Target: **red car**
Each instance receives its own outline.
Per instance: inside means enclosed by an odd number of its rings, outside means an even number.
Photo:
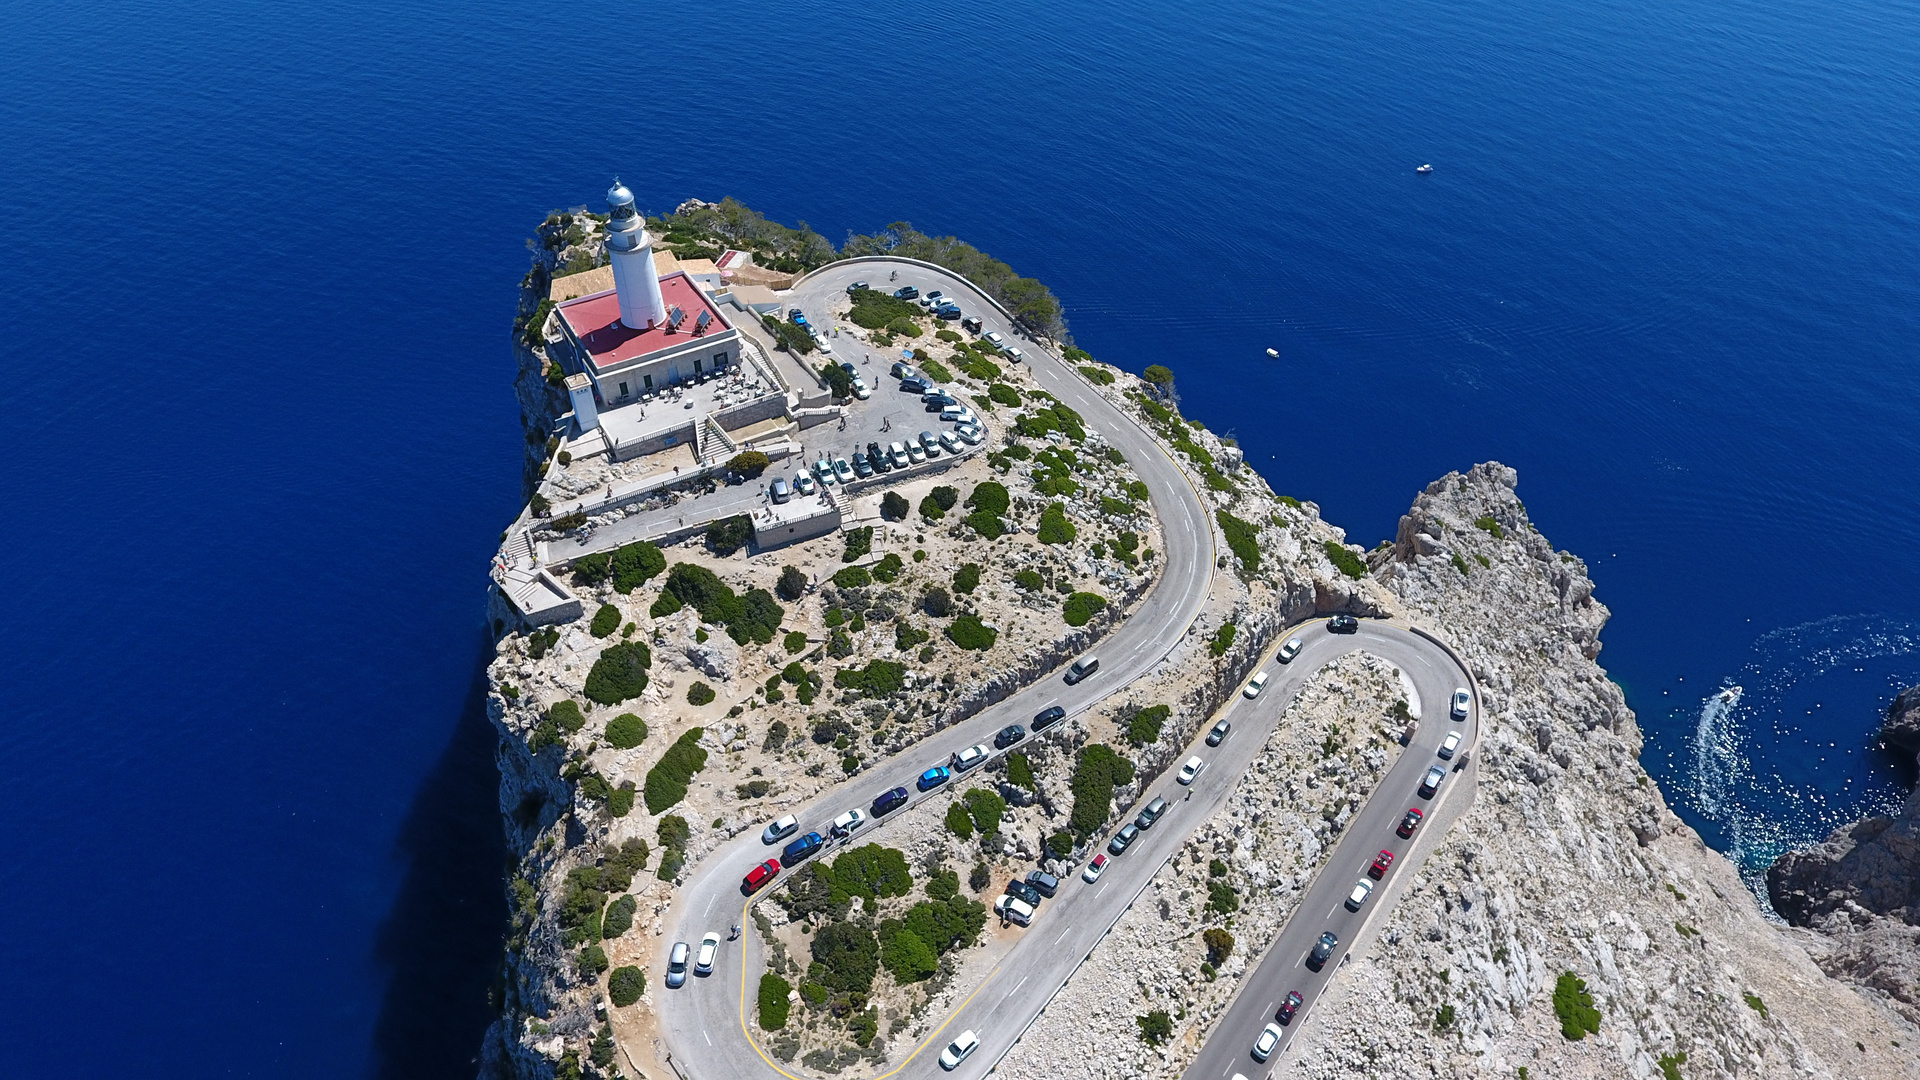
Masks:
[[[1368,871],[1369,875],[1376,879],[1382,879],[1392,864],[1395,855],[1390,851],[1382,850],[1378,854]]]
[[[1296,991],[1291,991],[1286,997],[1277,1014],[1277,1021],[1283,1025],[1290,1023],[1303,1001],[1302,995]]]
[[[778,860],[771,859],[754,868],[746,877],[743,884],[743,892],[750,895],[769,882],[779,873],[781,866]]]
[[[1421,822],[1423,814],[1418,808],[1409,808],[1397,829],[1397,834],[1403,838],[1410,838]]]

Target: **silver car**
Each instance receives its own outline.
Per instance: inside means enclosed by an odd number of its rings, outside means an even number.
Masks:
[[[690,948],[685,941],[675,943],[671,949],[665,982],[668,988],[680,988],[686,981],[690,952]]]

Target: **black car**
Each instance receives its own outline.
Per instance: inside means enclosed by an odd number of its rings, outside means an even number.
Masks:
[[[1007,895],[1015,896],[1024,901],[1030,906],[1037,908],[1043,898],[1039,891],[1024,881],[1016,880],[1010,880],[1007,884],[1004,891]]]
[[[994,744],[997,749],[1004,749],[1019,742],[1026,737],[1027,731],[1022,725],[1014,724],[1002,729],[995,737]]]
[[[1142,830],[1150,828],[1166,812],[1168,805],[1164,798],[1156,797],[1140,813],[1137,817],[1135,823]]]
[[[900,288],[894,291],[893,296],[898,299],[909,300],[917,299],[919,295],[919,291],[916,287],[909,285]]]
[[[1066,714],[1064,708],[1056,705],[1043,710],[1034,717],[1032,730],[1036,733],[1063,720]]]
[[[1322,934],[1314,946],[1307,960],[1307,965],[1314,970],[1319,971],[1330,958],[1333,952],[1337,948],[1339,939],[1335,934],[1329,931]]]
[[[886,473],[892,471],[894,466],[889,456],[881,450],[868,450],[866,457],[873,469],[879,473]]]
[[[1059,879],[1043,871],[1035,870],[1027,874],[1026,883],[1042,895],[1050,898],[1054,896],[1060,884]]]
[[[1290,1023],[1303,1001],[1302,995],[1298,991],[1289,992],[1277,1014],[1277,1021],[1284,1025]]]
[[[1346,614],[1335,615],[1329,622],[1328,628],[1331,633],[1356,633],[1359,625],[1358,621],[1354,616]]]
[[[881,817],[906,804],[909,798],[907,790],[902,787],[897,787],[880,795],[872,802],[871,807],[874,817]]]
[[[1118,856],[1124,853],[1140,833],[1138,826],[1132,823],[1128,823],[1119,830],[1110,841],[1107,849],[1110,855]]]

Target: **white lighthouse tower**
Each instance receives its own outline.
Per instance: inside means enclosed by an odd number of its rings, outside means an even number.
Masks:
[[[630,329],[646,330],[666,321],[666,311],[643,218],[635,211],[633,194],[617,180],[608,193],[610,212],[606,240],[618,298],[620,321]]]

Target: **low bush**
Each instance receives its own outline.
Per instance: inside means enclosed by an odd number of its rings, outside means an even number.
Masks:
[[[883,660],[872,660],[863,668],[842,668],[834,673],[834,685],[842,689],[855,690],[870,698],[882,698],[898,692],[904,685],[905,667],[900,663]]]
[[[1257,526],[1238,518],[1224,510],[1216,512],[1216,518],[1224,534],[1230,550],[1241,562],[1245,573],[1255,573],[1260,567],[1260,555]]]
[[[1005,383],[994,383],[988,387],[988,398],[997,403],[1014,407],[1019,407],[1023,403],[1016,390]]]
[[[736,644],[771,644],[785,612],[765,589],[751,589],[744,595],[737,595],[714,574],[705,568],[686,563],[677,563],[669,570],[666,590],[680,600],[695,607],[705,623],[725,626]]]
[[[789,996],[793,988],[788,981],[768,971],[760,979],[758,995],[758,1018],[761,1029],[771,1031],[784,1029],[787,1021],[790,1007]]]
[[[1076,834],[1084,837],[1095,833],[1105,824],[1116,787],[1133,781],[1135,770],[1132,762],[1104,744],[1094,743],[1081,748],[1070,784],[1075,800],[1069,818],[1069,824]]]
[[[1497,540],[1505,538],[1504,528],[1490,515],[1481,517],[1475,520],[1474,525],[1493,536]]]
[[[920,336],[924,332],[922,328],[908,318],[899,318],[891,321],[885,327],[886,331],[892,334],[911,338]]]
[[[617,898],[607,909],[603,919],[603,937],[609,939],[621,936],[628,932],[631,928],[637,907],[636,898],[630,895],[624,895]]]
[[[1322,546],[1328,559],[1342,574],[1353,579],[1359,579],[1365,576],[1367,567],[1363,559],[1343,545],[1328,539]]]
[[[844,549],[842,557],[843,562],[851,563],[870,553],[872,549],[873,526],[865,526],[845,531],[843,535]]]
[[[879,945],[874,933],[863,924],[843,921],[829,923],[815,931],[810,947],[813,960],[823,968],[820,982],[832,989],[864,994],[870,992],[873,979],[879,969]]]
[[[1563,1036],[1570,1041],[1578,1041],[1590,1034],[1596,1034],[1600,1031],[1601,1014],[1594,1006],[1593,1000],[1584,981],[1570,971],[1561,974],[1557,979],[1553,995],[1554,1012],[1561,1024]]]
[[[1125,719],[1125,733],[1130,746],[1141,747],[1156,742],[1160,736],[1165,722],[1170,715],[1170,707],[1164,704],[1160,704],[1141,709]]]
[[[927,880],[924,888],[928,898],[943,902],[953,899],[959,892],[959,880],[956,872],[943,867],[932,874]]]
[[[1207,910],[1228,916],[1240,908],[1240,899],[1235,889],[1223,880],[1215,880],[1210,883]]]
[[[752,540],[753,530],[751,519],[746,515],[737,515],[712,522],[706,530],[706,541],[709,548],[718,555],[727,556],[747,545]]]
[[[1048,851],[1056,857],[1064,859],[1071,856],[1075,843],[1073,835],[1065,830],[1053,834],[1048,837],[1046,843]]]
[[[587,586],[596,585],[606,580],[610,572],[611,554],[604,552],[584,556],[572,564],[571,571],[575,583]]]
[[[590,633],[595,638],[605,638],[614,633],[619,627],[622,621],[621,611],[610,603],[600,607],[590,624]]]
[[[890,552],[870,568],[870,572],[874,580],[884,583],[890,583],[897,579],[904,566],[904,562],[897,553]]]
[[[889,491],[883,497],[881,503],[881,514],[886,520],[897,521],[904,520],[911,508],[906,498],[897,492]]]
[[[986,923],[987,909],[985,905],[960,895],[944,901],[923,901],[912,906],[903,918],[904,927],[912,931],[942,955],[956,948],[973,945]]]
[[[943,365],[931,359],[920,360],[921,371],[938,383],[951,383],[955,377],[952,371]]]
[[[1164,1010],[1154,1010],[1144,1015],[1136,1017],[1140,1038],[1146,1044],[1157,1047],[1163,1045],[1172,1038],[1172,1017]]]
[[[605,730],[605,738],[608,744],[616,749],[630,749],[638,746],[644,741],[648,733],[648,726],[640,717],[632,713],[622,713],[608,723]]]
[[[1209,644],[1209,651],[1215,657],[1221,657],[1233,645],[1237,631],[1234,623],[1224,623],[1217,630]]]
[[[1216,927],[1207,929],[1202,936],[1206,951],[1207,961],[1217,967],[1229,957],[1235,944],[1234,938],[1226,929]]]
[[[944,587],[932,586],[927,589],[923,595],[921,605],[924,611],[931,616],[943,618],[951,614],[952,604],[951,596]]]
[[[609,570],[615,591],[626,594],[666,569],[666,559],[657,546],[649,542],[641,541],[621,546],[612,553],[609,560]]]
[[[946,629],[946,635],[954,644],[963,649],[977,651],[983,651],[992,647],[997,639],[997,631],[983,624],[976,615],[966,614],[954,619]]]
[[[1008,755],[1006,761],[1008,782],[1014,785],[1030,791],[1035,789],[1035,780],[1030,760],[1024,752],[1016,752]]]
[[[770,458],[763,452],[755,450],[746,450],[735,455],[728,463],[728,469],[749,479],[758,478],[771,464]]]
[[[835,586],[842,589],[853,589],[862,588],[872,583],[872,576],[866,568],[857,566],[847,566],[836,572],[830,579]]]
[[[881,935],[881,962],[901,985],[928,979],[938,970],[938,954],[930,944],[902,924],[895,926],[895,920],[886,920]]]
[[[676,613],[684,606],[681,600],[671,592],[663,591],[650,607],[649,612],[650,617],[657,619],[665,618]]]
[[[930,640],[931,634],[914,626],[905,619],[896,621],[896,649],[903,654]]]
[[[1091,381],[1102,386],[1111,386],[1116,378],[1112,372],[1104,368],[1092,365],[1081,365],[1078,370]]]
[[[809,584],[809,577],[796,567],[790,565],[784,566],[776,585],[775,592],[780,598],[791,602],[799,600],[804,594]]]
[[[695,727],[684,734],[671,746],[645,778],[645,803],[649,813],[658,814],[684,799],[691,779],[706,763],[708,752],[697,744],[704,733],[703,728]]]
[[[563,699],[548,708],[547,717],[557,725],[559,729],[568,734],[577,733],[585,726],[585,717],[579,705],[570,699]]]
[[[978,564],[965,563],[955,573],[953,579],[953,591],[957,594],[971,594],[978,586],[982,570]]]
[[[636,787],[632,781],[624,781],[609,794],[607,801],[608,813],[615,818],[623,818],[631,812],[636,796]]]
[[[1683,1080],[1679,1067],[1687,1062],[1687,1055],[1683,1050],[1668,1054],[1662,1054],[1657,1060],[1657,1064],[1661,1072],[1663,1080]],[[1445,1007],[1450,1012],[1452,1006]]]
[[[999,516],[986,510],[975,510],[964,519],[966,524],[983,539],[992,540],[1004,535],[1006,531]]]
[[[616,1007],[627,1007],[636,1003],[644,993],[645,985],[645,975],[639,967],[629,965],[616,968],[609,978],[608,990],[610,999]]]
[[[1044,578],[1036,571],[1028,569],[1015,572],[1013,576],[1015,586],[1026,591],[1038,591],[1044,587]]]
[[[1071,543],[1077,535],[1077,529],[1066,517],[1063,503],[1056,502],[1049,505],[1040,516],[1037,537],[1040,543],[1050,545]]]
[[[606,648],[590,669],[584,685],[584,695],[598,704],[613,705],[640,695],[648,685],[651,660],[650,652],[645,642],[627,641]]]
[[[1069,626],[1078,627],[1086,625],[1092,618],[1107,606],[1107,600],[1098,594],[1087,592],[1074,592],[1065,600],[1063,612],[1065,621]]]
[[[609,960],[602,946],[597,943],[589,945],[581,951],[577,963],[577,971],[582,981],[593,981],[609,967]]]
[[[868,330],[891,328],[890,324],[899,321],[910,322],[922,312],[915,302],[895,297],[889,293],[869,289],[860,289],[851,293],[852,303],[847,319]]]
[[[714,689],[702,681],[695,681],[689,687],[686,694],[686,699],[690,705],[703,706],[712,702],[716,696]]]
[[[977,485],[968,496],[965,503],[967,507],[997,515],[1004,515],[1011,506],[1011,496],[1004,484],[994,481],[984,481]]]
[[[965,805],[975,827],[983,836],[997,833],[1007,807],[1005,799],[993,791],[979,788],[972,788],[967,790],[960,800]]]
[[[788,654],[796,654],[803,651],[809,642],[805,633],[801,631],[792,631],[785,635],[783,642],[783,647]]]
[[[949,804],[945,814],[945,827],[962,841],[971,839],[974,829],[972,818],[965,807],[956,801]]]

